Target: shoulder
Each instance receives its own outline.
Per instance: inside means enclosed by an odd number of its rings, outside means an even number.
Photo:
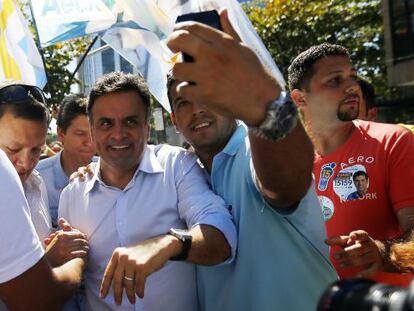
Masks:
[[[197,162],[197,156],[192,152],[176,146],[172,146],[167,144],[161,144],[163,145],[151,146],[149,147],[154,153],[158,161],[164,169],[177,168],[181,170],[185,173],[194,166]]]
[[[414,136],[411,131],[404,127],[399,125],[382,123],[373,122],[357,120],[353,122],[359,130],[362,135],[367,138],[371,138],[378,142],[379,144],[383,145],[385,149],[389,149],[404,142],[408,146],[406,147],[414,146]]]
[[[353,122],[357,128],[361,131],[372,137],[377,138],[383,138],[388,139],[393,137],[406,136],[413,134],[406,128],[402,126],[393,124],[374,122],[357,120]]]
[[[36,169],[40,172],[42,172],[51,169],[54,165],[57,160],[58,156],[59,155],[54,155],[54,156],[41,160],[36,167]]]

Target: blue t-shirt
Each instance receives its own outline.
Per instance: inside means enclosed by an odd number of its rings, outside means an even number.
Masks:
[[[36,169],[41,175],[43,179],[46,186],[48,196],[49,204],[49,209],[52,221],[52,226],[57,227],[58,208],[59,204],[60,195],[62,191],[69,183],[69,179],[62,167],[61,162],[61,156],[62,152],[60,152],[55,155],[46,159],[41,160],[37,166]]]
[[[329,249],[324,243],[326,233],[321,211],[313,185],[296,209],[287,212],[282,209],[278,211],[268,205],[263,199],[254,181],[254,173],[246,127],[241,123],[226,146],[213,160],[211,179],[212,186],[215,192],[224,198],[232,213],[238,230],[239,240],[236,260],[232,264],[209,267],[205,266],[197,266],[198,291],[201,309],[210,311],[247,310],[273,311],[278,310],[315,310],[319,298],[328,285],[337,279],[336,273],[329,261]]]

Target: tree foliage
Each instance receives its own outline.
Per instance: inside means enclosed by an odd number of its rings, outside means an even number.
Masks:
[[[71,80],[72,73],[69,69],[68,66],[71,62],[85,53],[92,40],[89,36],[70,40],[44,48],[38,49],[43,55],[44,62],[46,69],[48,81],[44,89],[51,99],[48,103],[51,104],[59,104],[66,94],[70,93],[70,86],[80,81],[75,78]],[[27,0],[18,0],[22,12],[26,19],[27,19],[35,41],[37,41],[37,35],[34,23],[30,14],[29,4]]]
[[[385,50],[383,40],[383,23],[381,13],[381,0],[356,0],[352,1],[336,0],[277,0],[263,1],[259,0],[245,6],[248,16],[278,65],[286,77],[288,65],[298,54],[311,46],[325,42],[343,45],[350,50],[354,64],[358,70],[359,74],[369,79],[375,85],[379,95],[388,95],[390,91],[387,86],[386,77]]]

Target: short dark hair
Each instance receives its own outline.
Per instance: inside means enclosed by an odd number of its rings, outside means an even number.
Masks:
[[[173,76],[171,71],[169,71],[167,75],[167,85],[166,83],[167,89],[167,95],[169,100],[170,106],[172,112],[174,111],[173,106],[173,101],[171,93],[171,89],[174,83],[178,82],[177,81]]]
[[[367,113],[369,109],[376,106],[375,101],[376,103],[376,98],[375,89],[373,85],[368,81],[364,78],[358,77],[357,81],[361,89],[362,93],[366,105],[366,109]]]
[[[58,114],[57,119],[57,126],[65,132],[71,124],[74,119],[79,116],[87,116],[87,99],[85,95],[81,94],[73,94],[66,96],[63,100],[60,105]]]
[[[143,78],[133,74],[128,74],[121,72],[112,72],[103,76],[99,79],[97,81],[90,92],[89,97],[87,108],[88,117],[92,118],[91,110],[97,99],[102,96],[113,93],[119,93],[133,91],[137,93],[142,99],[145,110],[145,117],[147,122],[150,118],[151,112],[151,107],[150,94],[146,83]]]
[[[355,181],[355,179],[359,176],[363,176],[368,180],[369,178],[367,173],[363,171],[356,171],[353,175],[353,181]]]
[[[322,58],[326,58],[330,56],[341,56],[350,57],[348,50],[343,46],[325,43],[319,45],[313,46],[298,55],[292,62],[288,69],[288,81],[289,87],[291,91],[295,89],[302,89],[309,90],[309,83],[312,78],[314,73],[313,69],[313,65]]]
[[[44,122],[47,126],[50,120],[50,116],[49,111],[45,104],[37,100],[29,93],[26,100],[9,102],[2,102],[0,105],[0,120],[6,112],[12,113],[15,118],[21,118],[27,120],[39,122]],[[8,86],[15,85],[19,85],[23,83],[19,81],[9,80],[4,80],[0,82],[0,89]]]

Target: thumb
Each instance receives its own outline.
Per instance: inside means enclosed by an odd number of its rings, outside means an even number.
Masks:
[[[62,218],[60,218],[59,221],[59,227],[64,231],[72,231],[73,229],[72,227],[66,219]]]
[[[234,29],[230,22],[228,15],[228,11],[225,7],[224,9],[221,9],[219,13],[220,15],[220,23],[223,30],[226,33],[235,39],[236,41],[241,42],[242,42],[242,40]]]

